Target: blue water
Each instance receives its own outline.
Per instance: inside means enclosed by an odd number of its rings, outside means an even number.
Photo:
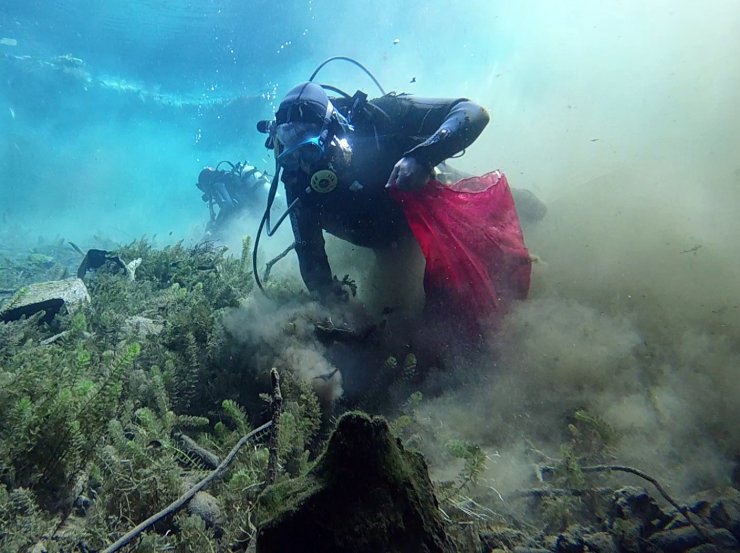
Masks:
[[[361,56],[367,64],[387,59],[392,53],[392,40],[399,38],[414,41],[403,46],[419,51],[444,49],[449,56],[456,57],[473,44],[480,45],[479,53],[486,56],[492,54],[489,21],[477,18],[489,4],[481,1],[467,3],[464,8],[455,7],[455,2],[386,2],[380,3],[295,0],[285,2],[251,1],[192,1],[188,2],[135,0],[124,4],[91,1],[55,2],[4,2],[2,28],[20,41],[20,50],[27,54],[49,56],[68,51],[86,60],[99,71],[186,93],[199,92],[213,85],[227,93],[253,93],[266,90],[271,82],[280,84],[306,71],[317,59],[338,54]],[[465,33],[464,44],[460,40],[460,33]],[[448,14],[455,14],[452,22]]]
[[[3,77],[0,87],[0,123],[4,145],[0,159],[0,212],[6,224],[21,225],[33,235],[41,220],[46,232],[79,239],[92,230],[120,241],[143,235],[194,237],[207,214],[193,185],[199,169],[222,159],[245,160],[269,169],[274,164],[263,147],[264,137],[253,131],[256,120],[270,117],[281,94],[298,81],[305,80],[321,61],[335,55],[354,56],[373,71],[387,90],[465,96],[467,87],[451,83],[461,75],[482,77],[509,49],[506,33],[497,32],[489,4],[479,0],[462,9],[449,2],[382,3],[291,1],[287,2],[143,1],[123,3],[86,1],[52,2],[9,0],[0,11],[0,61]],[[350,65],[341,64],[324,69],[320,79],[352,92],[360,87],[376,95],[377,91],[369,78]],[[489,16],[478,18],[487,9]]]

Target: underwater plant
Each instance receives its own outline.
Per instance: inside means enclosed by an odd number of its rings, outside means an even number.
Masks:
[[[212,388],[203,376],[218,371],[230,338],[222,329],[222,315],[252,293],[248,238],[238,259],[210,243],[186,248],[181,243],[159,250],[143,238],[115,251],[123,259],[142,258],[134,280],[111,265],[85,275],[92,302],[72,316],[59,314],[49,325],[40,323],[43,313],[0,325],[0,522],[0,550],[18,550],[42,542],[63,549],[75,541],[95,550],[106,546],[116,536],[180,496],[193,480],[202,476],[252,428],[251,417],[230,395],[231,390]],[[201,514],[182,513],[140,537],[139,550],[175,545],[180,551],[218,548],[220,543],[249,541],[254,532],[250,506],[261,489],[267,464],[267,450],[257,445],[239,453],[225,476],[213,485],[214,508],[227,510],[231,515],[215,525]],[[322,418],[317,398],[307,383],[286,373],[284,380],[285,411],[279,438],[280,475],[296,475],[305,469]],[[174,536],[164,537],[167,529],[175,530]],[[259,390],[252,390],[256,402]]]

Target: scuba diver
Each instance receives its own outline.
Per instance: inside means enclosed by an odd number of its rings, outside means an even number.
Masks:
[[[235,164],[228,161],[222,161],[215,167],[206,167],[200,172],[196,185],[203,193],[201,199],[208,204],[210,215],[210,220],[205,231],[209,234],[217,234],[224,231],[226,224],[240,215],[249,214],[259,216],[266,192],[269,188],[270,180],[268,176],[253,166],[240,162]],[[227,170],[221,169],[222,165],[228,166]]]
[[[270,227],[270,209],[281,170],[288,206],[277,225],[290,215],[301,276],[307,288],[324,300],[342,296],[342,284],[333,276],[325,249],[324,231],[356,245],[379,250],[397,247],[403,238],[414,235],[426,259],[424,286],[427,300],[444,296],[452,299],[463,312],[466,305],[486,303],[479,293],[488,294],[492,307],[501,299],[500,288],[493,290],[494,272],[505,273],[517,299],[527,295],[530,264],[508,184],[501,172],[459,182],[492,189],[495,198],[443,186],[435,176],[435,167],[465,151],[479,136],[490,120],[485,108],[465,98],[429,99],[405,94],[385,93],[371,74],[357,62],[348,58],[333,58],[321,64],[308,81],[295,86],[283,98],[272,121],[259,121],[257,130],[269,134],[265,146],[274,149],[276,172],[255,246],[254,258],[263,226],[270,236],[277,230]],[[371,101],[361,90],[351,96],[333,87],[312,82],[318,70],[333,59],[343,59],[355,63],[371,77],[384,95]],[[478,235],[496,236],[481,246]],[[338,97],[329,97],[325,89],[339,93]],[[497,267],[489,266],[492,258]]]

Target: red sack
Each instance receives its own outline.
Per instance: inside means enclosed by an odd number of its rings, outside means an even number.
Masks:
[[[479,177],[467,178],[449,186],[432,180],[421,191],[407,192],[392,189],[391,195],[402,204],[409,225],[426,259],[424,286],[427,300],[442,305],[477,321],[492,314],[504,312],[510,300],[526,298],[530,286],[531,264],[511,192],[505,176],[498,170]]]

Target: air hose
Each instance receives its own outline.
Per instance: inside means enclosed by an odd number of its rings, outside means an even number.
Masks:
[[[262,232],[266,227],[267,237],[272,237],[299,201],[300,197],[296,198],[288,207],[278,220],[274,228],[271,227],[270,216],[271,210],[276,194],[279,181],[280,166],[276,161],[275,174],[271,183],[270,189],[268,193],[268,199],[265,211],[259,225],[255,240],[252,254],[253,268],[253,272],[256,284],[262,293],[267,297],[271,299],[269,295],[265,290],[260,279],[257,264],[257,259],[259,243]]]

